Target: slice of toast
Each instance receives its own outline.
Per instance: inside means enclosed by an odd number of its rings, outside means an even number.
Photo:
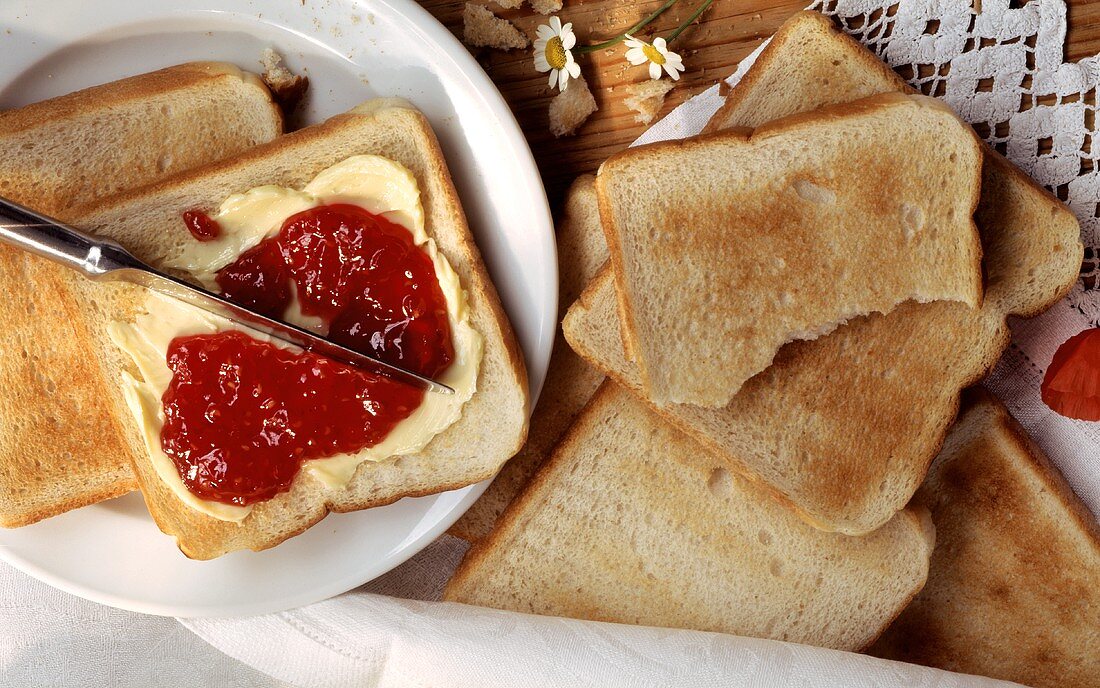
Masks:
[[[629,350],[634,352],[647,396],[657,404],[686,403],[709,407],[724,407],[747,380],[766,368],[782,345],[793,340],[816,339],[852,318],[869,313],[888,313],[904,301],[954,300],[975,307],[981,304],[981,246],[972,218],[980,190],[981,147],[973,131],[937,99],[887,93],[778,120],[750,131],[738,130],[635,147],[611,157],[601,166],[597,179],[601,218],[611,252]]]
[[[1080,227],[1070,210],[992,148],[984,144],[981,195],[975,216],[983,246],[987,304],[1009,314],[1032,318],[1062,298],[1075,281],[1080,269]],[[781,117],[888,92],[917,93],[883,62],[817,12],[799,12],[782,25],[760,57],[704,128],[704,134],[736,127],[755,127]]]
[[[938,534],[927,585],[870,651],[879,656],[1012,681],[1038,688],[1086,688],[1100,680],[1100,526],[1053,466],[998,400],[979,388],[966,394],[963,410],[914,501],[930,509]]]
[[[200,169],[79,211],[77,225],[92,233],[113,238],[153,265],[170,261],[192,239],[180,218],[184,209],[215,207],[229,195],[267,184],[300,188],[321,170],[356,154],[376,154],[403,164],[417,178],[427,230],[458,275],[467,296],[472,324],[485,340],[475,396],[463,406],[461,418],[427,445],[423,451],[375,464],[362,463],[345,488],[330,488],[304,472],[299,474],[289,491],[256,505],[241,523],[216,520],[183,504],[157,476],[145,451],[133,465],[151,514],[163,531],[175,537],[182,551],[192,558],[207,559],[238,549],[265,549],[301,532],[332,511],[344,512],[392,503],[401,497],[436,493],[491,478],[522,444],[527,430],[528,400],[526,373],[513,333],[470,233],[437,140],[424,116],[405,102],[379,98],[318,125],[289,134],[230,160]],[[99,331],[99,362],[106,377],[120,381],[123,370],[139,374],[123,352],[108,342],[106,317]],[[116,285],[103,309],[118,319],[130,320],[144,304],[142,290]],[[123,404],[121,384],[111,393],[120,409]],[[140,443],[135,422],[127,418],[133,442]]]
[[[488,489],[450,530],[450,534],[472,542],[488,534],[504,509],[522,489],[596,390],[605,376],[574,354],[559,331],[541,393],[531,418],[526,444],[502,469]],[[570,187],[566,195],[563,215],[557,224],[556,231],[559,268],[559,319],[609,257],[599,220],[594,176],[582,175]]]
[[[443,595],[447,600],[516,611],[623,623],[688,628],[783,640],[854,651],[872,642],[923,585],[935,537],[926,511],[904,510],[877,532],[861,537],[822,532],[807,525],[765,491],[724,468],[724,463],[668,424],[635,397],[612,382],[605,382],[533,481],[506,511],[495,530],[469,551]]]
[[[0,195],[63,219],[73,219],[72,207],[235,154],[274,138],[282,132],[282,116],[258,77],[224,63],[190,63],[118,81],[0,114]],[[135,489],[125,417],[111,401],[115,382],[106,379],[88,350],[104,314],[98,310],[98,290],[70,270],[6,247],[0,247],[0,288],[6,295],[0,305],[5,334],[0,355],[0,448],[0,526],[20,526]]]
[[[857,534],[873,530],[902,508],[919,486],[957,410],[959,391],[983,378],[1010,341],[1005,315],[1033,316],[1051,306],[1074,285],[1083,255],[1078,223],[1070,211],[997,154],[987,151],[984,159],[982,193],[976,217],[983,244],[986,285],[983,307],[978,312],[956,303],[904,304],[888,316],[859,318],[821,339],[786,346],[768,372],[750,381],[726,408],[713,410],[680,405],[659,409],[669,420],[726,458],[730,466],[767,483],[812,522],[822,528]],[[727,103],[746,103],[745,109],[724,109],[723,125],[736,126],[732,112],[753,126],[755,114],[770,94],[787,103],[785,113],[845,99],[905,88],[900,79],[876,58],[818,14],[807,11],[785,23],[741,83],[731,93]],[[641,377],[628,356],[618,327],[607,325],[617,317],[617,295],[610,271],[595,280],[564,320],[565,337],[580,355],[607,374],[641,394]]]

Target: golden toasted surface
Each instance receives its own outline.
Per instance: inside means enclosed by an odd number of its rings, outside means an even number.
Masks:
[[[403,164],[416,177],[426,218],[426,230],[457,273],[466,292],[473,327],[483,336],[485,346],[475,393],[454,425],[435,437],[423,451],[376,464],[362,463],[346,488],[328,488],[310,475],[299,474],[290,491],[255,506],[242,523],[220,521],[187,507],[157,478],[147,454],[137,456],[134,466],[150,511],[162,530],[175,537],[184,553],[194,558],[212,558],[237,549],[265,549],[299,533],[332,511],[351,511],[390,503],[402,497],[434,493],[467,485],[490,477],[521,447],[527,431],[528,399],[526,372],[510,326],[472,238],[437,141],[424,116],[407,104],[390,101],[371,101],[357,109],[253,149],[237,157],[81,210],[77,222],[83,229],[121,241],[141,257],[157,265],[192,240],[179,216],[190,207],[214,207],[228,196],[266,183],[299,188],[323,169],[356,154],[377,154]],[[137,373],[123,352],[108,348],[100,361],[107,377],[116,380],[123,369]],[[143,303],[137,290],[120,291],[112,305],[118,319],[129,319]],[[157,234],[146,231],[152,225],[163,229]],[[129,422],[131,434],[136,435],[136,424]],[[111,392],[121,399],[120,388]]]
[[[125,428],[127,410],[112,397],[113,382],[99,368],[94,350],[107,344],[96,333],[109,314],[103,307],[105,287],[91,284],[61,266],[0,246],[0,287],[7,296],[0,304],[5,333],[0,354],[0,490],[0,524],[8,527],[26,525],[55,514],[129,492],[137,486],[130,467],[131,454],[142,447],[131,443]],[[258,78],[224,63],[191,63],[107,84],[0,114],[0,194],[51,215],[71,220],[73,207],[226,157],[273,138],[282,132],[282,117]]]
[[[613,383],[605,382],[532,482],[507,510],[494,531],[471,549],[444,593],[448,600],[525,612],[624,623],[688,628],[770,638],[852,650],[870,643],[924,583],[934,538],[926,513],[905,510],[872,535],[856,538],[814,530],[759,487],[729,471],[705,449],[661,420],[635,397]]]
[[[969,392],[958,420],[914,501],[930,509],[938,535],[927,585],[870,651],[880,656],[1014,681],[1039,688],[1095,686],[1100,673],[1100,527],[1062,478],[998,400],[983,390]]]
[[[982,355],[988,342],[1007,346],[1009,334],[1002,317],[981,320],[967,306],[953,302],[921,303],[904,303],[890,315],[860,318],[817,340],[784,346],[769,369],[748,381],[727,407],[710,409],[684,404],[653,406],[655,411],[722,457],[730,468],[764,482],[810,522],[827,530],[858,534],[873,531],[900,510],[918,487],[954,416],[959,389],[977,381],[996,360],[972,361],[944,360],[944,349],[967,356]],[[614,321],[619,312],[609,268],[592,283],[564,320],[565,337],[579,355],[644,399],[636,364],[628,360]],[[951,329],[960,319],[970,317],[974,322],[971,328]],[[935,328],[936,336],[928,336],[925,327]]]
[[[710,407],[725,406],[749,378],[765,369],[783,343],[822,336],[851,318],[870,313],[888,313],[904,301],[954,300],[976,308],[981,302],[980,242],[971,217],[979,194],[981,150],[973,131],[937,100],[890,93],[780,119],[749,132],[733,131],[636,147],[612,157],[601,168],[597,180],[601,218],[611,251],[629,350],[635,352],[646,394],[657,404],[686,403]]]

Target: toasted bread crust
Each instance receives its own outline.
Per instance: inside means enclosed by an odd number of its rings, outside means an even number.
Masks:
[[[13,528],[31,525],[47,518],[103,501],[120,497],[138,489],[138,483],[127,465],[127,470],[105,487],[87,490],[73,496],[58,498],[37,510],[0,514],[0,527]]]
[[[278,119],[280,131],[284,124],[283,113],[270,97],[270,93],[258,75],[244,71],[227,62],[199,61],[169,67],[159,70],[80,90],[73,93],[12,110],[0,111],[0,137],[34,129],[51,122],[61,122],[99,110],[106,110],[126,102],[143,101],[170,91],[183,89],[221,79],[237,79],[260,90],[270,102],[271,117]]]
[[[753,65],[736,86],[727,92],[725,102],[710,119],[702,131],[705,135],[725,130],[733,126],[743,126],[742,121],[733,117],[743,107],[745,99],[758,93],[768,69],[782,58],[781,47],[804,31],[818,31],[829,34],[832,39],[848,48],[849,58],[857,62],[859,68],[892,84],[893,90],[908,94],[916,94],[916,90],[908,86],[902,78],[863,46],[835,26],[830,19],[815,11],[803,11],[794,15],[782,24],[773,36],[769,45],[761,53]]]

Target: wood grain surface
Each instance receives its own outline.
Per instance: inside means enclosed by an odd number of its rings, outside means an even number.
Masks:
[[[634,121],[634,114],[622,105],[623,86],[648,79],[646,66],[632,67],[624,58],[625,49],[620,47],[579,57],[579,61],[600,108],[573,136],[554,139],[548,128],[548,106],[554,94],[547,86],[546,75],[535,72],[531,50],[502,51],[486,49],[471,49],[510,104],[529,141],[544,178],[552,208],[557,209],[566,186],[579,174],[594,171],[605,158],[629,145],[648,126]],[[732,73],[738,63],[764,40],[788,17],[806,6],[810,0],[717,0],[671,47],[684,57],[687,70],[666,100],[662,114]],[[579,44],[594,43],[618,34],[660,6],[663,0],[566,0],[559,17],[574,24]],[[1067,39],[1067,60],[1077,60],[1100,53],[1100,0],[1068,0],[1069,28]],[[699,0],[681,0],[643,31],[642,35],[667,34],[695,10]],[[461,38],[463,0],[420,0],[424,6]],[[529,36],[534,36],[536,26],[548,20],[525,5],[519,10],[504,10],[490,0],[473,0],[512,21]]]

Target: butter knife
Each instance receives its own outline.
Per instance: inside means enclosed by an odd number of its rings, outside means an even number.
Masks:
[[[116,242],[91,236],[61,222],[6,199],[0,197],[0,242],[48,259],[73,269],[95,281],[125,281],[150,289],[316,354],[432,392],[454,394],[454,389],[441,383],[341,345],[297,326],[271,318],[234,303],[221,296],[156,269],[140,260]]]

